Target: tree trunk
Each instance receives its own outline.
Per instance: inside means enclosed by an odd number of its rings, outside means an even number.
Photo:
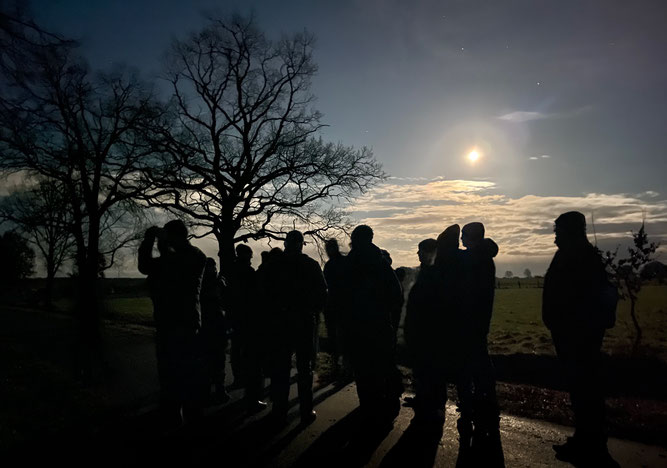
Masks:
[[[220,263],[219,270],[225,278],[228,278],[235,260],[234,232],[226,231],[222,231],[215,236],[217,237],[219,249],[218,254]]]
[[[46,259],[46,277],[45,298],[44,296],[46,310],[51,311],[53,308],[53,303],[52,305],[54,284],[56,269],[52,251],[50,248],[48,255]]]
[[[103,371],[105,370],[105,361],[102,350],[101,323],[100,317],[102,297],[102,290],[98,275],[99,263],[99,225],[91,219],[89,227],[88,244],[81,258],[81,263],[79,267],[79,294],[77,308],[77,312],[79,323],[78,360],[78,367],[84,380],[89,381],[93,378],[95,363],[99,364]]]
[[[642,330],[638,321],[636,314],[636,300],[635,296],[631,294],[630,297],[631,307],[630,312],[636,333],[635,339],[633,344],[632,353],[633,357],[637,355],[639,347],[642,337]]]
[[[54,281],[54,273],[47,268],[47,273],[45,291],[45,296],[44,298],[45,302],[45,306],[48,311],[52,311],[53,307],[53,303],[52,301],[53,297]]]

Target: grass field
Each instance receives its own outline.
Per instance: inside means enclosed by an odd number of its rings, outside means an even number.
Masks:
[[[541,321],[541,302],[542,290],[537,288],[497,289],[494,311],[489,339],[491,352],[495,354],[529,353],[542,354],[554,354],[550,334]],[[637,307],[637,315],[644,334],[640,351],[644,355],[654,356],[667,361],[667,285],[647,285],[641,292]],[[630,353],[635,331],[630,317],[628,301],[620,301],[617,311],[617,322],[615,327],[607,332],[604,345],[605,351],[611,355],[626,355]]]
[[[497,371],[499,403],[505,412],[572,425],[571,415],[548,331],[541,322],[541,288],[523,281],[520,289],[515,279],[499,280],[489,341]],[[629,358],[634,333],[627,301],[619,304],[617,326],[607,332],[604,350],[615,359],[609,359],[607,380],[609,395],[607,402],[611,434],[667,446],[667,404],[665,399],[664,370],[667,365],[667,285],[646,285],[642,292],[638,304],[638,317],[645,333],[639,357]],[[96,407],[103,408],[105,403],[97,398],[92,390],[72,380],[69,369],[59,367],[20,347],[14,349],[10,343],[0,343],[0,362],[7,370],[9,401],[23,401],[21,405],[14,404],[9,412],[0,412],[0,449],[3,441],[27,440],[36,431],[65,427],[74,414],[93,414]],[[103,316],[121,325],[132,324],[152,326],[153,320],[152,302],[143,292],[124,291],[107,296]],[[318,353],[318,376],[326,383],[330,364],[328,354]],[[65,314],[73,306],[71,301],[61,299],[55,305]],[[327,336],[323,320],[320,326],[320,335]],[[42,425],[22,423],[30,420],[43,421]],[[410,376],[409,369],[403,368],[407,384]],[[39,375],[40,385],[34,386],[35,375]],[[138,327],[146,334],[151,330]],[[14,345],[22,342],[17,336]],[[57,399],[66,394],[67,399]]]
[[[493,354],[510,354],[519,353],[552,355],[554,352],[550,334],[541,321],[541,305],[542,289],[536,286],[543,280],[539,278],[527,280],[523,279],[499,279],[489,339],[490,349]],[[642,327],[644,335],[640,349],[642,355],[656,357],[667,362],[667,285],[645,285],[641,292],[637,307],[639,321]],[[150,298],[141,296],[110,295],[105,302],[104,317],[111,320],[149,326],[153,325],[152,306]],[[604,348],[609,355],[629,355],[635,334],[629,311],[629,303],[621,300],[617,312],[617,322],[615,327],[606,333]],[[55,304],[61,311],[71,308],[71,301],[61,300]],[[321,332],[326,333],[322,322]],[[521,281],[520,289],[517,281]]]

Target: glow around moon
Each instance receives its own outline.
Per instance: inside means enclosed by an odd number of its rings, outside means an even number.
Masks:
[[[474,149],[467,154],[467,159],[473,164],[478,161],[481,155],[478,150]]]

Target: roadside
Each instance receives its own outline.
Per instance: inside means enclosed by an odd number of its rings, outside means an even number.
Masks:
[[[91,433],[114,422],[155,407],[159,390],[154,355],[153,329],[144,325],[106,320],[105,326],[105,349],[110,371],[97,373],[92,383],[87,384],[75,375],[73,363],[76,334],[75,324],[70,316],[17,307],[1,307],[0,312],[0,366],[7,370],[0,391],[0,398],[10,403],[0,415],[0,450],[63,431]],[[499,375],[498,393],[501,406],[507,414],[549,421],[566,425],[572,424],[567,393],[552,382],[555,378],[552,357],[535,355],[496,356]],[[667,446],[667,402],[659,397],[665,388],[655,387],[666,375],[651,373],[649,369],[637,369],[636,375],[621,372],[616,376],[622,380],[630,377],[628,387],[640,389],[639,395],[614,396],[608,399],[610,431],[613,436]],[[327,355],[322,353],[319,360],[320,387],[329,381]],[[402,369],[409,385],[409,369]],[[658,397],[648,398],[652,391]]]
[[[74,320],[70,316],[17,307],[1,307],[0,312],[0,367],[6,369],[0,392],[3,401],[10,402],[0,414],[0,450],[19,443],[66,430],[92,430],[104,424],[111,418],[116,418],[157,401],[158,384],[154,353],[153,333],[150,328],[133,325],[117,325],[110,322],[105,323],[104,348],[108,367],[103,371],[98,362],[92,382],[84,382],[75,370],[77,332]]]

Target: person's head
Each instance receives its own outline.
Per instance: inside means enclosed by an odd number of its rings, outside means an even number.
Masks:
[[[421,265],[432,265],[434,261],[437,248],[437,240],[430,238],[421,241],[418,245],[418,250],[417,254]]]
[[[252,249],[248,246],[244,244],[238,244],[235,248],[236,256],[239,261],[245,264],[250,264],[252,259],[253,255]]]
[[[294,230],[287,233],[284,243],[286,253],[301,253],[303,248],[304,242],[304,237],[302,233],[298,230]]]
[[[443,257],[447,255],[451,252],[457,250],[459,246],[459,239],[461,230],[458,224],[455,224],[448,227],[438,236],[437,241],[437,257]]]
[[[267,257],[267,261],[270,262],[274,261],[279,258],[284,253],[282,249],[278,247],[273,247],[268,253]]]
[[[205,272],[210,275],[215,276],[217,276],[217,268],[216,263],[214,259],[210,257],[207,257],[205,264]]]
[[[461,233],[461,240],[464,246],[468,249],[473,249],[481,244],[484,238],[485,233],[485,229],[483,224],[479,222],[473,222],[467,224],[462,228]]]
[[[261,259],[261,263],[263,264],[268,260],[270,256],[270,252],[268,251],[263,251],[260,253]]]
[[[571,211],[561,214],[555,221],[554,227],[555,237],[555,244],[560,248],[567,248],[587,242],[586,233],[586,224],[585,217],[582,213],[575,211]]]
[[[393,262],[393,261],[390,254],[387,250],[383,249],[381,250],[381,254],[384,260],[391,266]]]
[[[407,275],[407,269],[404,267],[400,267],[395,270],[395,273],[399,281],[399,282],[403,283]]]
[[[373,231],[371,227],[366,225],[359,225],[352,231],[351,236],[351,242],[352,248],[357,248],[371,245],[373,238]]]
[[[164,227],[165,238],[168,244],[172,247],[177,250],[182,247],[188,244],[188,230],[183,221],[177,219],[167,222]]]
[[[328,239],[325,243],[325,248],[328,258],[330,259],[341,255],[339,245],[337,240],[332,238],[333,239]]]

